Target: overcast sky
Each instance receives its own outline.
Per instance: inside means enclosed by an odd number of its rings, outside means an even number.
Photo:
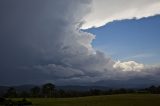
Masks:
[[[158,30],[160,18],[155,15],[160,14],[160,0],[136,0],[132,1],[124,0],[53,0],[1,0],[0,3],[0,48],[0,85],[34,84],[42,84],[46,82],[51,82],[57,85],[95,85],[127,87],[146,86],[152,84],[160,84],[160,70],[159,61],[154,64],[146,64],[144,61],[136,60],[136,58],[141,57],[152,56],[154,54],[159,53],[158,42],[160,32]],[[141,44],[145,45],[146,43],[149,50],[154,50],[151,53],[142,48],[140,53],[138,50],[133,47],[146,47],[141,45]],[[126,52],[134,49],[136,53]],[[147,30],[146,24],[152,28]],[[152,39],[152,43],[148,43],[148,39]],[[122,48],[115,47],[117,43]],[[146,21],[152,17],[151,22]],[[126,42],[126,38],[130,38],[130,40]],[[109,27],[111,33],[107,32]],[[139,38],[140,33],[142,34],[141,38]],[[101,44],[97,42],[106,42]],[[114,39],[122,39],[119,41]],[[131,40],[133,44],[130,44]],[[152,61],[147,63],[153,63]],[[119,30],[119,25],[121,25]],[[104,50],[106,48],[109,50]]]

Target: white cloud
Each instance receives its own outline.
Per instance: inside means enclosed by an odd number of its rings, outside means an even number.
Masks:
[[[115,20],[131,19],[134,18],[140,19],[140,18],[152,16],[158,14],[160,14],[160,0],[93,0],[92,6],[92,10],[91,10],[90,14],[88,14],[85,18],[84,16],[85,22],[85,23],[82,27],[82,29],[85,29],[93,27],[99,27],[104,25]]]
[[[129,61],[125,62],[117,61],[113,66],[114,68],[119,70],[126,71],[138,71],[138,72],[144,69],[144,65],[136,62],[134,61]]]

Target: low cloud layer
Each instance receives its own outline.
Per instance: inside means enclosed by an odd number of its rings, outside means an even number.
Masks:
[[[116,62],[112,60],[112,58],[106,56],[103,52],[95,50],[92,46],[92,42],[95,38],[95,35],[85,32],[81,30],[81,24],[84,18],[91,10],[91,1],[89,0],[24,0],[0,0],[0,11],[1,15],[0,20],[0,50],[1,48],[0,57],[0,85],[17,84],[41,84],[45,82],[53,82],[56,84],[65,84],[69,85],[73,84],[96,84],[105,85],[110,84],[114,85],[112,82],[116,82],[115,84],[119,82],[128,84],[127,86],[131,85],[142,84],[150,84],[153,82],[159,83],[158,77],[160,74],[159,67],[144,66],[144,65],[132,61],[128,62]]]
[[[160,14],[160,1],[158,0],[123,0],[93,0],[92,4],[92,8],[90,14],[88,14],[85,18],[85,23],[82,27],[82,29],[85,29],[93,27],[99,27],[104,25],[115,20],[132,19],[134,18],[139,19],[145,17],[153,16],[159,14]]]

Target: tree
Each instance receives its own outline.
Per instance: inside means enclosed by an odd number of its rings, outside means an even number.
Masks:
[[[26,98],[30,97],[30,96],[29,92],[25,91],[22,91],[20,94],[21,99],[22,98]]]
[[[30,93],[31,91],[31,96],[34,97],[39,97],[40,95],[40,87],[36,86],[32,88],[31,87]]]
[[[157,93],[160,94],[160,86],[158,86],[157,89]]]
[[[48,84],[44,84],[42,87],[42,92],[44,97],[53,97],[55,86],[55,85],[51,83],[46,83]]]
[[[149,90],[150,93],[155,93],[156,92],[156,88],[153,84],[152,86],[150,86],[148,90]]]
[[[13,98],[17,97],[17,93],[15,88],[14,87],[10,87],[7,91],[7,93],[5,95],[6,97]]]
[[[91,95],[100,95],[101,94],[101,90],[97,89],[91,89],[90,91]]]

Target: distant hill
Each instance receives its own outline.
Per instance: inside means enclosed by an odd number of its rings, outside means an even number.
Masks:
[[[93,89],[106,90],[110,88],[103,86],[76,86],[72,85],[68,85],[66,86],[57,86],[57,89],[67,90],[71,90],[82,91],[87,91]]]

